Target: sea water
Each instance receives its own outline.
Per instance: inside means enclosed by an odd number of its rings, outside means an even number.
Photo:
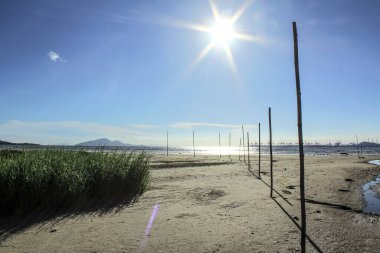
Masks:
[[[373,187],[379,184],[380,184],[380,174],[379,176],[378,176],[374,180],[367,183],[362,186],[364,200],[365,204],[365,208],[363,210],[364,213],[375,214],[380,214],[380,195],[376,192],[370,189]],[[380,160],[371,160],[373,161],[369,161],[369,163],[377,165],[380,165]]]
[[[248,150],[247,146],[242,147],[230,146],[232,147],[224,146],[195,146],[195,148],[191,146],[181,146],[177,147],[169,146],[169,154],[190,155],[194,155],[194,150],[197,155],[220,155],[224,156],[233,155],[243,155],[243,151],[247,154]],[[151,154],[166,154],[167,150],[167,147],[159,146],[147,146],[137,145],[125,146],[89,147],[67,146],[46,146],[30,147],[13,145],[11,146],[1,145],[0,149],[23,149],[46,148],[57,148],[89,150],[97,150],[101,149],[105,151],[111,151],[115,150],[120,151],[135,151],[139,152],[144,151]],[[358,155],[358,147],[354,145],[341,145],[337,146],[329,145],[304,145],[304,151],[305,155]],[[272,149],[274,155],[299,155],[299,149],[298,145],[274,145]],[[380,146],[370,146],[364,147],[363,145],[360,155],[380,155]],[[259,149],[258,145],[250,145],[249,150],[250,155],[256,155],[259,153]],[[261,154],[265,155],[269,154],[269,145],[261,145]]]

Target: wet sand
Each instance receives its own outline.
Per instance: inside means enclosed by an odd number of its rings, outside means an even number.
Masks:
[[[377,185],[373,187],[371,187],[371,191],[372,190],[378,194],[380,195],[380,184]]]
[[[257,157],[252,157],[252,172],[248,171],[248,166],[233,156],[232,163],[228,157],[190,156],[172,155],[168,157],[162,156],[152,157],[152,181],[148,191],[134,204],[119,210],[100,214],[96,213],[78,215],[35,224],[19,231],[0,243],[0,252],[298,252],[300,248],[300,232],[296,225],[300,220],[299,195],[299,169],[297,156],[274,156],[274,198],[270,199],[268,155],[263,157],[262,168],[262,181],[256,177],[258,170]],[[380,252],[380,229],[379,216],[362,214],[361,185],[380,174],[380,166],[367,164],[366,161],[380,158],[374,157],[358,158],[354,156],[307,156],[305,160],[306,164],[307,233],[313,244],[307,242],[308,252]],[[149,222],[152,229],[146,229]],[[155,212],[155,220],[151,217]]]

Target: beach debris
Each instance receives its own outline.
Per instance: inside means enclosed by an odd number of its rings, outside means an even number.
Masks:
[[[369,217],[369,222],[373,224],[376,224],[378,222],[378,218],[376,217],[371,217],[370,219]]]
[[[285,194],[291,194],[293,193],[287,190],[283,190],[281,191]]]
[[[353,182],[353,179],[347,178],[344,180],[348,182]]]
[[[288,189],[295,189],[295,186],[293,185],[289,185],[285,187]]]
[[[350,190],[346,189],[340,189],[337,191],[342,192],[350,192]]]
[[[53,233],[57,231],[57,229],[53,228],[50,230],[50,233]]]

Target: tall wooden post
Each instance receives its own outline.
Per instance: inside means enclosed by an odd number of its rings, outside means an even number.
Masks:
[[[220,136],[220,131],[219,134],[219,145],[220,157],[221,159],[221,149]]]
[[[245,156],[245,148],[244,144],[245,140],[244,142],[244,134],[245,136],[244,132],[244,128],[242,124],[242,136],[243,140],[242,143],[243,151],[244,163],[246,161]]]
[[[247,157],[248,161],[248,169],[250,169],[250,158],[249,143],[249,132],[247,132],[247,153],[248,159]]]
[[[271,117],[271,109],[269,106],[269,136],[270,154],[270,189],[271,187],[270,194],[271,199],[273,196],[273,163],[272,146],[272,134]]]
[[[195,158],[195,141],[194,138],[195,140],[194,135],[194,129],[193,132],[193,153]]]
[[[167,132],[167,157],[168,155],[168,130]]]
[[[306,253],[306,219],[305,196],[304,172],[304,157],[303,142],[302,119],[301,91],[300,86],[299,68],[298,53],[298,38],[296,22],[292,22],[293,28],[294,50],[295,74],[297,95],[297,104],[298,126],[298,136],[299,148],[300,170],[300,188],[301,210],[301,253]]]
[[[357,145],[358,153],[358,158],[360,158],[360,154],[358,140],[358,135],[356,134]]]
[[[231,133],[229,133],[229,158],[232,162],[231,155]]]
[[[239,148],[239,161],[241,161],[241,139],[240,137]]]
[[[258,176],[260,180],[261,177],[261,173],[260,175],[261,171],[260,172],[261,168],[261,137],[260,122],[259,125],[259,154],[258,161],[259,159],[258,164]]]

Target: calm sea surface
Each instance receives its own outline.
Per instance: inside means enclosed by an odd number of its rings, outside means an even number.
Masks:
[[[304,148],[305,155],[325,155],[344,154],[357,155],[359,151],[361,155],[380,155],[380,146],[365,146],[359,147],[352,145],[331,146],[327,145],[305,145]],[[61,148],[74,149],[89,150],[102,149],[106,151],[138,151],[144,151],[151,154],[166,154],[166,147],[142,146],[109,147],[87,147],[65,146],[48,146],[28,147],[15,145],[11,146],[1,145],[0,149],[21,149],[50,148]],[[195,153],[201,155],[236,155],[243,154],[243,148],[235,147],[202,146],[203,147],[195,147]],[[298,145],[275,145],[273,148],[273,154],[284,155],[298,155]],[[194,147],[169,147],[169,154],[174,154],[193,155],[194,151]],[[249,147],[250,154],[253,155],[258,154],[258,146],[254,145]],[[269,146],[261,146],[261,154],[264,155],[269,154]],[[247,152],[248,148],[244,147],[245,152]]]

